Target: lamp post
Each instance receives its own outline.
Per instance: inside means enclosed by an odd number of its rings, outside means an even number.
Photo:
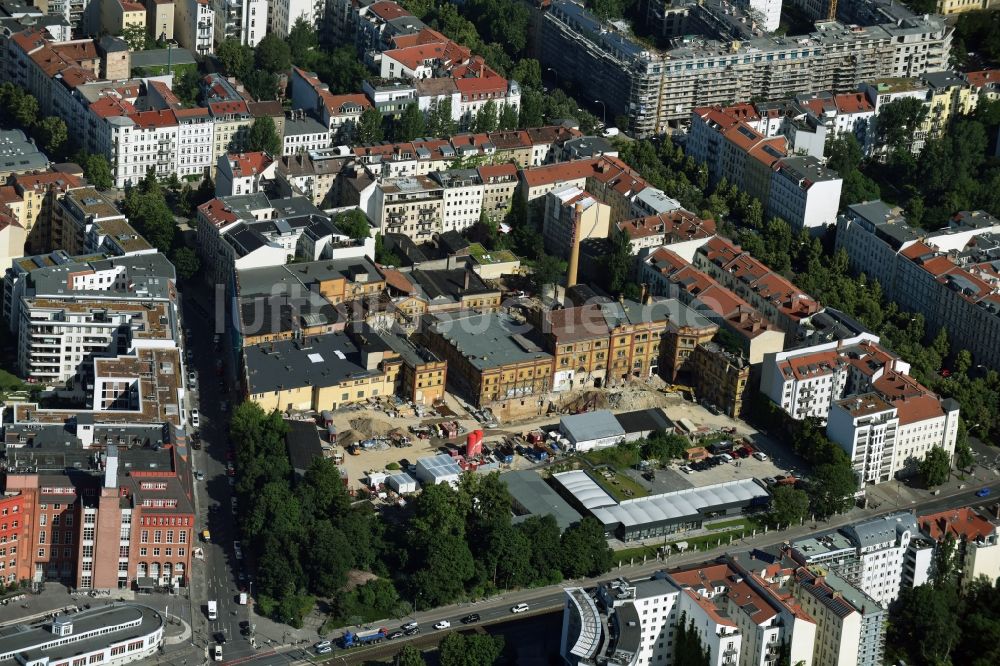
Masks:
[[[605,103],[601,100],[595,99],[593,103],[597,103],[601,104],[602,108],[602,121],[605,125],[606,127],[606,107]]]

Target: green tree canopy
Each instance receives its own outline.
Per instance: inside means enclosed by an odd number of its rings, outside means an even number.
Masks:
[[[254,50],[254,62],[257,68],[270,73],[275,74],[286,72],[291,67],[291,49],[289,44],[273,33],[268,33],[257,45]]]
[[[372,227],[366,215],[359,209],[356,208],[338,213],[333,219],[334,224],[341,232],[355,240],[364,240],[371,236]]]
[[[253,70],[255,56],[254,49],[249,46],[241,44],[238,39],[230,37],[221,42],[216,48],[215,53],[227,74],[242,80]]]
[[[301,16],[296,19],[290,30],[286,41],[289,47],[290,62],[297,66],[312,69],[314,57],[313,51],[318,47],[319,41],[315,28]]]
[[[808,515],[810,500],[809,496],[806,492],[787,485],[782,485],[773,490],[770,516],[772,521],[775,525],[786,526],[797,524]]]
[[[42,145],[43,150],[51,157],[58,159],[63,153],[63,149],[67,144],[69,137],[67,126],[63,120],[55,116],[48,116],[39,121],[35,128],[36,135]]]
[[[502,636],[496,636],[472,634],[468,635],[455,632],[447,635],[440,643],[440,666],[488,666],[497,662],[503,652],[504,640]]]
[[[383,140],[383,119],[381,114],[376,109],[370,108],[365,110],[362,114],[356,130],[358,143],[369,144],[378,143]]]
[[[188,280],[195,276],[200,268],[200,261],[197,255],[194,251],[187,247],[176,247],[171,254],[171,260],[175,267],[179,277],[183,279]]]
[[[417,138],[424,136],[425,130],[425,122],[424,115],[416,103],[410,103],[406,108],[394,126],[394,139],[397,141],[411,141]]]
[[[933,446],[926,454],[924,459],[919,464],[919,472],[924,482],[929,487],[939,486],[947,481],[951,471],[950,459],[946,451],[939,446]]]
[[[268,115],[255,118],[246,136],[246,150],[251,151],[263,151],[274,157],[279,157],[282,153],[282,147],[273,118]]]
[[[82,167],[84,176],[91,185],[98,189],[104,190],[112,188],[114,184],[111,168],[107,158],[102,155],[87,153],[83,151],[79,151],[74,157],[74,161]]]

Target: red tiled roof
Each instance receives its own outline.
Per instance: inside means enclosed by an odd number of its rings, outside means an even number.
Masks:
[[[248,114],[249,110],[245,101],[225,101],[223,102],[215,102],[208,105],[212,115],[217,116],[237,114]]]
[[[102,118],[106,118],[116,116],[126,116],[135,113],[135,106],[130,102],[115,97],[105,96],[90,104],[90,108],[91,112]]]
[[[861,93],[854,93],[850,94],[840,94],[834,96],[834,101],[838,112],[842,114],[846,114],[874,112],[874,107],[867,97],[867,96]]]
[[[415,293],[416,289],[415,285],[405,276],[399,270],[382,268],[381,271],[384,277],[387,286],[404,294],[411,294]]]
[[[335,116],[342,115],[343,108],[347,105],[354,104],[359,105],[363,111],[372,108],[372,104],[364,94],[352,94],[334,95],[327,93],[321,95],[324,105],[331,116]]]
[[[522,177],[529,188],[547,184],[583,179],[593,174],[600,158],[589,158],[526,169],[522,170]]]
[[[996,533],[996,526],[988,520],[974,511],[971,507],[961,507],[936,513],[919,516],[918,521],[921,531],[936,541],[942,541],[947,533],[959,539],[969,541],[984,539]]]
[[[16,219],[11,212],[5,205],[0,208],[0,230],[3,230],[9,227],[14,227],[21,228],[22,226]]]
[[[51,171],[25,174],[18,174],[12,177],[11,181],[13,185],[22,191],[45,189],[52,186],[62,191],[75,187],[80,187],[84,185],[83,180],[71,174]]]
[[[0,204],[4,204],[18,202],[23,202],[22,196],[17,193],[15,187],[8,185],[0,186]]]
[[[389,21],[398,18],[412,15],[411,13],[396,3],[388,0],[382,0],[370,6],[370,11],[384,20]]]
[[[219,198],[214,198],[198,207],[198,211],[207,221],[218,229],[236,221],[238,218]]]
[[[227,154],[227,159],[230,165],[234,177],[246,177],[259,174],[265,170],[274,161],[264,151],[256,151],[245,153],[231,153]]]
[[[398,49],[405,48],[422,44],[447,41],[447,37],[441,33],[431,28],[425,28],[414,34],[400,35],[396,35],[391,38],[391,43],[394,49]]]
[[[704,238],[714,235],[716,231],[715,222],[710,219],[704,220],[683,208],[670,212],[652,216],[622,221],[617,224],[618,229],[628,235],[631,239],[635,239],[662,234],[668,239],[664,244],[699,238]]]
[[[48,43],[47,32],[41,28],[31,28],[13,35],[11,40],[21,48],[25,53],[29,54]]]
[[[979,88],[1000,83],[1000,70],[980,70],[982,71],[966,72],[964,76],[966,80],[971,86]]]
[[[131,114],[129,117],[140,129],[153,129],[177,125],[177,118],[172,110],[161,110],[145,111]]]
[[[490,179],[516,179],[517,175],[517,167],[511,163],[504,163],[506,164],[487,165],[479,167],[478,172],[482,180],[487,184]]]

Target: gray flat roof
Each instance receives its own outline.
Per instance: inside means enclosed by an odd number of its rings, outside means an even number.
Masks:
[[[547,484],[537,472],[529,470],[507,472],[500,477],[505,483],[515,505],[528,513],[516,516],[513,522],[520,522],[533,515],[543,516],[552,515],[562,531],[581,519],[580,514],[571,506],[553,489]]]
[[[605,525],[622,525],[628,527],[677,521],[699,516],[712,510],[749,504],[759,498],[769,497],[769,493],[753,479],[744,479],[627,500],[617,504],[585,471],[578,470],[554,475],[555,479],[601,522]]]
[[[305,386],[332,386],[354,377],[365,377],[380,372],[367,370],[363,363],[359,348],[343,332],[316,336],[307,336],[302,340],[275,341],[246,347],[244,351],[249,394],[261,394]]]
[[[165,66],[169,63],[172,66],[187,64],[196,64],[196,60],[191,52],[184,48],[172,48],[170,49],[157,49],[141,51],[133,51],[131,54],[131,66],[133,69],[137,67],[144,67]]]
[[[639,410],[618,414],[614,416],[618,422],[627,434],[638,432],[662,430],[666,431],[673,428],[673,423],[660,408],[650,408],[652,409]]]
[[[537,334],[531,326],[500,313],[470,314],[466,313],[454,315],[441,313],[432,324],[433,331],[444,337],[461,353],[467,357],[472,365],[481,370],[519,363],[552,358],[536,339]]]
[[[597,410],[595,411],[561,417],[560,423],[562,430],[572,439],[574,443],[583,441],[616,437],[624,437],[626,433],[622,426],[611,412],[607,410]]]
[[[139,621],[139,625],[58,645],[48,646],[66,639],[51,633],[51,619],[29,626],[19,624],[0,628],[0,655],[4,656],[21,653],[26,653],[34,658],[46,657],[53,661],[92,651],[104,646],[151,634],[163,625],[162,615],[151,608],[136,604],[117,604],[110,606],[87,610],[71,614],[60,614],[60,618],[72,619],[74,636],[127,623]]]

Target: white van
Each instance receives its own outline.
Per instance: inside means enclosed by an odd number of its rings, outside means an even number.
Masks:
[[[208,619],[212,621],[217,620],[218,616],[217,601],[213,600],[209,600],[207,606],[207,611]]]

